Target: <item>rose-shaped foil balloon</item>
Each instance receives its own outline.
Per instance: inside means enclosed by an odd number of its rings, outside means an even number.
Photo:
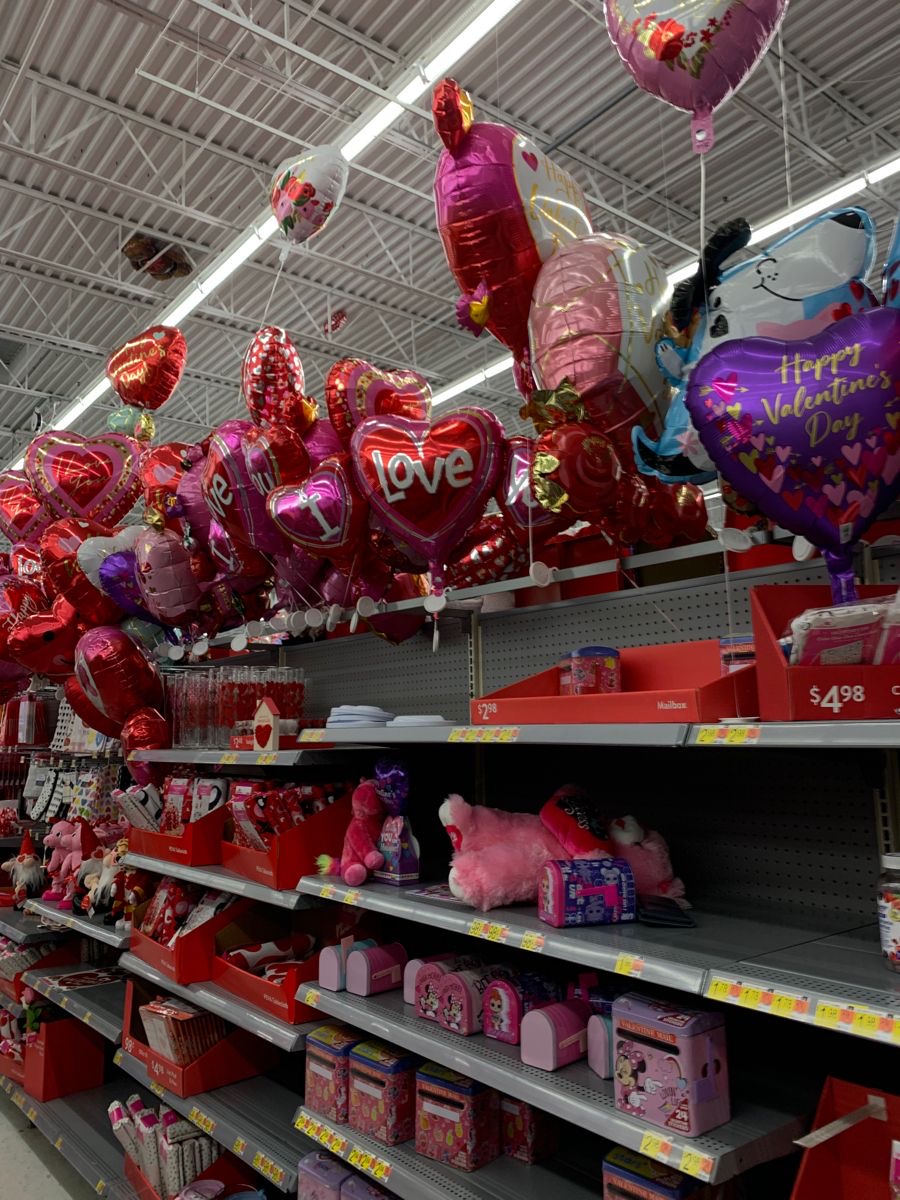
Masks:
[[[187,355],[187,344],[180,330],[174,327],[159,325],[149,328],[113,351],[107,360],[106,371],[110,383],[124,404],[151,410],[157,410],[169,399],[182,377]]]
[[[40,584],[42,566],[39,546],[28,543],[17,543],[12,546],[9,553],[9,568],[12,573],[25,578],[29,578]]]
[[[431,389],[424,377],[413,370],[385,371],[362,359],[341,359],[332,365],[326,378],[325,399],[332,425],[343,443],[348,446],[354,428],[366,417],[387,414],[392,414],[420,420],[429,420],[431,411]]]
[[[170,442],[146,449],[141,456],[140,471],[144,505],[148,508],[160,513],[166,523],[177,529],[177,488],[187,468],[185,454],[189,447],[182,442]]]
[[[242,443],[247,472],[251,483],[265,499],[272,490],[283,485],[301,483],[310,473],[309,455],[300,434],[288,426],[273,426],[267,429],[253,428],[244,435]]]
[[[751,338],[733,340],[702,358],[690,376],[686,404],[701,440],[722,475],[769,518],[824,550],[837,603],[853,597],[852,549],[859,537],[900,493],[900,309],[887,308],[846,317],[804,341]]]
[[[694,151],[705,154],[714,143],[711,113],[741,85],[762,57],[780,25],[787,7],[787,0],[666,0],[652,5],[652,13],[638,0],[604,0],[608,33],[627,70],[643,90],[693,115],[691,128]]]
[[[167,772],[165,764],[130,761],[131,752],[138,750],[162,750],[171,748],[172,732],[168,720],[154,707],[143,707],[132,713],[123,724],[120,737],[125,762],[133,779],[139,786],[159,785]]]
[[[528,545],[530,535],[532,545],[539,545],[566,525],[567,519],[543,507],[535,497],[531,482],[531,471],[534,455],[534,440],[517,435],[506,441],[503,472],[496,492],[496,499],[505,519],[507,530],[524,546]],[[486,541],[501,534],[499,529],[477,540]],[[508,537],[496,546],[506,552]]]
[[[592,230],[589,214],[581,189],[572,177],[546,157],[535,143],[505,125],[473,121],[472,101],[453,79],[437,84],[432,101],[436,128],[444,144],[434,182],[437,222],[448,263],[463,295],[456,309],[461,324],[477,334],[485,327],[511,351],[521,368],[520,385],[528,394],[528,317],[532,291],[542,263],[562,245]]]
[[[231,420],[220,425],[213,434],[201,478],[203,494],[211,514],[232,537],[268,554],[277,553],[285,549],[285,540],[266,512],[266,498],[252,482],[243,450],[242,439],[253,427],[249,421]]]
[[[119,738],[122,725],[122,721],[115,721],[105,715],[89,700],[77,679],[74,675],[70,675],[65,681],[64,686],[65,697],[70,706],[79,718],[88,726],[109,737]]]
[[[43,591],[37,583],[31,580],[11,574],[0,576],[0,657],[7,657],[7,644],[9,636],[18,624],[30,616],[45,609],[47,601]]]
[[[50,612],[34,613],[18,623],[9,635],[7,646],[8,656],[30,670],[52,679],[65,679],[71,675],[74,669],[76,647],[83,630],[75,610],[63,596],[57,596]]]
[[[167,625],[179,624],[195,611],[201,599],[201,590],[192,571],[191,555],[179,537],[173,531],[141,528],[133,546],[136,559],[138,585],[146,608],[160,622]]]
[[[90,582],[78,563],[77,554],[82,543],[88,538],[109,536],[109,531],[95,522],[70,518],[52,522],[41,537],[42,580],[48,595],[64,595],[85,621],[102,624],[118,621],[123,614],[118,605]]]
[[[323,461],[302,484],[277,488],[269,494],[267,503],[270,517],[284,536],[313,554],[335,560],[350,557],[357,553],[368,515],[367,507],[356,486],[348,455],[338,455]]]
[[[54,515],[61,518],[68,516],[115,524],[130,511],[140,491],[140,446],[132,439],[119,434],[107,433],[90,438],[68,431],[49,431],[34,438],[27,448],[25,456],[25,472],[35,492]]]
[[[548,510],[575,518],[602,517],[613,504],[622,469],[611,442],[592,426],[584,423],[569,423],[546,430],[537,440],[532,466],[532,488],[537,499]]]
[[[9,470],[0,474],[0,531],[11,543],[22,542],[34,543],[53,519],[53,512],[45,506],[32,487],[25,473],[18,470]]]
[[[270,200],[272,211],[286,240],[293,245],[298,245],[320,233],[340,203],[347,184],[349,165],[337,146],[324,145],[310,148],[296,158],[286,162],[279,167],[272,182]]]
[[[162,683],[155,665],[142,648],[122,630],[116,627],[102,626],[86,632],[79,641],[76,651],[75,676],[89,702],[112,721],[122,723],[136,710],[143,707],[161,708],[163,701]]]
[[[243,396],[253,421],[264,424],[278,424],[284,422],[288,413],[304,394],[304,372],[299,353],[285,330],[277,326],[264,326],[254,336],[245,353],[241,370],[241,383]]]

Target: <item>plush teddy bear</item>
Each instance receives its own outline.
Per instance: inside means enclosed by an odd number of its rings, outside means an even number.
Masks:
[[[60,820],[55,822],[44,838],[44,847],[52,850],[46,869],[51,881],[50,886],[43,894],[42,899],[52,901],[60,901],[65,893],[65,876],[61,873],[75,843],[76,833],[76,824],[66,820]]]
[[[451,892],[462,901],[484,911],[511,903],[536,901],[542,865],[548,860],[581,858],[592,859],[610,857],[613,853],[604,823],[581,789],[568,785],[559,789],[543,807],[540,814],[514,813],[480,806],[472,807],[459,795],[450,795],[439,810],[439,817],[453,843],[454,853],[448,881]]]
[[[340,860],[326,855],[319,856],[316,862],[321,875],[338,875],[352,888],[365,882],[370,872],[383,866],[384,858],[377,845],[385,817],[385,808],[373,780],[364,780],[355,789],[351,797],[352,817],[346,830]]]
[[[645,830],[633,816],[627,815],[615,819],[610,823],[609,834],[615,846],[615,855],[627,861],[634,875],[636,892],[640,896],[663,896],[677,901],[684,907],[689,907],[684,899],[685,895],[684,882],[674,874],[667,843],[656,830]]]

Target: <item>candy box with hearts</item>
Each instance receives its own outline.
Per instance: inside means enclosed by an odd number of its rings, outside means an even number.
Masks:
[[[466,1171],[475,1171],[497,1158],[500,1153],[500,1097],[495,1090],[436,1063],[427,1062],[416,1072],[416,1118],[415,1149],[418,1154]]]
[[[129,849],[133,853],[190,866],[216,865],[222,862],[222,841],[227,812],[223,804],[196,820],[186,823],[180,835],[173,832],[159,832],[133,827],[129,839]]]
[[[216,952],[215,935],[228,924],[243,917],[254,906],[251,900],[241,899],[234,901],[202,923],[177,935],[170,945],[164,945],[143,933],[140,927],[150,901],[138,906],[133,913],[130,947],[131,953],[154,967],[175,982],[183,985],[212,979]]]
[[[792,620],[808,609],[832,605],[831,587],[824,585],[767,585],[750,589],[751,609],[756,648],[756,668],[759,684],[759,715],[763,721],[829,721],[890,718],[900,716],[900,666],[876,665],[840,665],[792,666],[787,662],[779,641],[789,629]],[[896,593],[896,585],[870,585],[857,588],[861,601],[890,597]]]

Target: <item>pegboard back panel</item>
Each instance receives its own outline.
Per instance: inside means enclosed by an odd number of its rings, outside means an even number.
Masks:
[[[584,645],[636,646],[715,638],[729,633],[729,591],[734,633],[750,632],[749,588],[764,583],[824,583],[827,577],[824,565],[819,559],[806,565],[793,564],[757,572],[739,572],[609,594],[576,602],[570,601],[536,610],[506,610],[481,617],[483,689],[486,693],[552,666],[567,650]]]
[[[877,581],[883,583],[895,583],[900,585],[900,553],[894,553],[889,555],[879,556],[876,560]]]
[[[441,620],[439,652],[432,652],[431,627],[396,647],[374,635],[359,635],[288,648],[285,653],[285,665],[302,667],[311,679],[306,712],[312,716],[326,716],[333,706],[348,704],[377,705],[396,714],[440,714],[452,722],[468,721],[468,699],[470,692],[468,652],[468,626],[457,621]]]

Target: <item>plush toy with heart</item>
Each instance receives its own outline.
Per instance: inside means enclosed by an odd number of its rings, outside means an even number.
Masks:
[[[110,383],[124,404],[151,410],[159,409],[171,396],[181,379],[187,358],[187,344],[180,330],[174,327],[159,325],[149,328],[113,351],[107,360],[106,371]]]
[[[25,473],[19,470],[9,470],[0,474],[0,531],[10,542],[35,543],[43,531],[53,519],[53,512],[47,508],[32,487]]]
[[[34,437],[25,452],[25,472],[34,491],[49,511],[59,518],[68,516],[95,520],[113,525],[129,512],[140,492],[140,446],[133,439],[114,433],[103,434],[90,438],[68,431],[51,431]]]
[[[269,515],[280,531],[294,543],[317,556],[339,561],[355,553],[364,532],[368,508],[354,481],[349,455],[338,455],[324,460],[302,484],[276,488],[270,493],[267,501]]]
[[[431,389],[424,377],[415,371],[385,371],[362,359],[340,359],[329,369],[325,385],[325,399],[332,425],[343,443],[348,446],[354,428],[366,417],[391,414],[422,420],[429,420],[431,411]]]

